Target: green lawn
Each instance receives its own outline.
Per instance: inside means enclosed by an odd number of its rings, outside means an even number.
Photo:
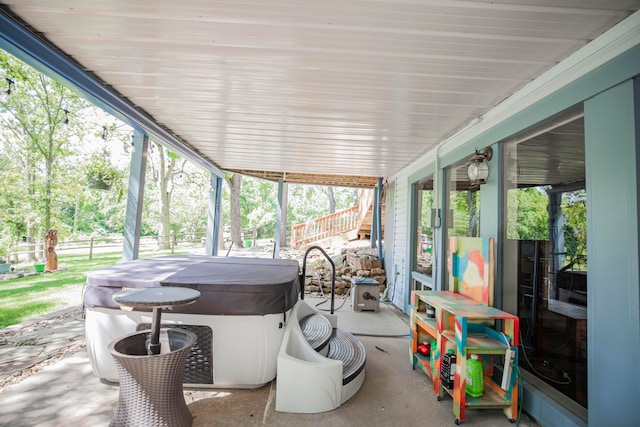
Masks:
[[[31,276],[0,281],[0,328],[20,323],[70,306],[82,304],[81,296],[87,273],[108,266],[116,264],[122,260],[122,252],[95,254],[92,260],[86,254],[80,255],[58,255],[60,270],[50,273],[41,273]],[[159,252],[140,253],[140,258],[144,257],[168,254]]]

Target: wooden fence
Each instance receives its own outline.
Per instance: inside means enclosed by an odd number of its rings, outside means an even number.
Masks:
[[[55,250],[57,254],[71,253],[76,254],[85,254],[90,260],[96,252],[110,252],[122,250],[124,241],[123,236],[113,237],[109,237],[95,236],[88,239],[78,240],[59,240]],[[37,262],[46,260],[45,247],[45,242],[44,240],[32,242],[22,242],[9,247],[7,257],[8,261],[15,265]],[[203,230],[202,232],[179,234],[171,233],[169,237],[169,248],[172,253],[178,248],[189,247],[198,247],[203,245],[202,237],[206,234]],[[157,249],[161,243],[162,236],[144,236],[140,238],[140,249]]]

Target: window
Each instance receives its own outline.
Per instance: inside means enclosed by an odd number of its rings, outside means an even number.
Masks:
[[[447,224],[447,237],[456,236],[479,237],[480,233],[480,189],[478,185],[471,185],[467,173],[467,161],[450,167],[446,170],[447,190],[446,194],[447,198],[445,205],[448,212],[446,224]]]
[[[453,236],[480,237],[480,189],[479,185],[472,185],[467,174],[467,161],[466,159],[445,169],[446,188],[445,195],[446,228],[447,232],[444,245],[443,259],[447,260],[449,251],[449,238]],[[445,274],[443,278],[443,289],[448,290],[452,286],[449,282],[449,275]]]
[[[573,120],[563,120],[561,125],[548,127],[534,136],[504,143],[505,235],[503,254],[503,296],[506,306],[515,307],[520,318],[521,338],[519,366],[582,406],[587,408],[587,310],[586,202],[583,119],[579,115]]]
[[[432,278],[433,233],[432,222],[433,196],[433,179],[431,176],[420,181],[416,185],[416,240],[414,271]]]

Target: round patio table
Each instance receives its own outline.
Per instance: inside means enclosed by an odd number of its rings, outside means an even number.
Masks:
[[[152,328],[126,335],[109,343],[109,350],[115,361],[120,381],[119,399],[114,416],[109,426],[120,427],[142,426],[147,427],[190,427],[193,419],[184,399],[183,390],[184,369],[188,355],[197,338],[195,334],[189,331],[177,328],[165,329],[168,337],[169,348],[161,348],[160,340],[162,308],[193,303],[200,297],[200,292],[194,289],[179,287],[154,287],[119,292],[112,297],[114,301],[123,306],[135,308],[149,308],[153,309]]]
[[[196,301],[200,296],[200,292],[191,288],[179,287],[152,287],[143,289],[125,290],[113,295],[113,300],[117,303],[123,306],[135,308],[152,308],[153,312],[152,320],[151,339],[149,349],[151,354],[159,354],[160,350],[159,335],[160,335],[161,315],[162,307],[167,307],[190,304]]]

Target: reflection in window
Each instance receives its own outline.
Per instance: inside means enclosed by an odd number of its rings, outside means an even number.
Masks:
[[[446,198],[445,202],[446,222],[447,233],[444,244],[445,248],[444,252],[446,260],[449,253],[449,239],[453,236],[480,237],[480,188],[478,184],[474,185],[470,182],[467,172],[467,160],[463,161],[451,166],[446,169],[446,181],[447,189],[445,193]],[[449,281],[450,277],[447,273],[442,280],[444,280],[443,289],[452,289],[452,285]]]
[[[448,187],[446,205],[448,209],[447,221],[448,237],[457,236],[478,237],[480,234],[480,193],[478,185],[471,185],[467,173],[467,167],[466,162],[447,169],[447,183]]]
[[[416,254],[415,271],[430,277],[432,276],[433,233],[432,222],[433,196],[433,179],[429,177],[417,183],[416,188],[417,192],[416,203],[416,210],[417,214],[416,223],[416,243],[417,241]]]
[[[586,307],[587,299],[586,204],[583,120],[579,118],[528,139],[504,144],[505,172],[504,180],[506,190],[505,211],[504,284],[504,295],[517,295],[517,313],[520,318],[521,347],[519,361],[520,368],[531,373],[583,407],[587,406],[587,316]],[[517,290],[508,288],[508,283],[517,283]]]

